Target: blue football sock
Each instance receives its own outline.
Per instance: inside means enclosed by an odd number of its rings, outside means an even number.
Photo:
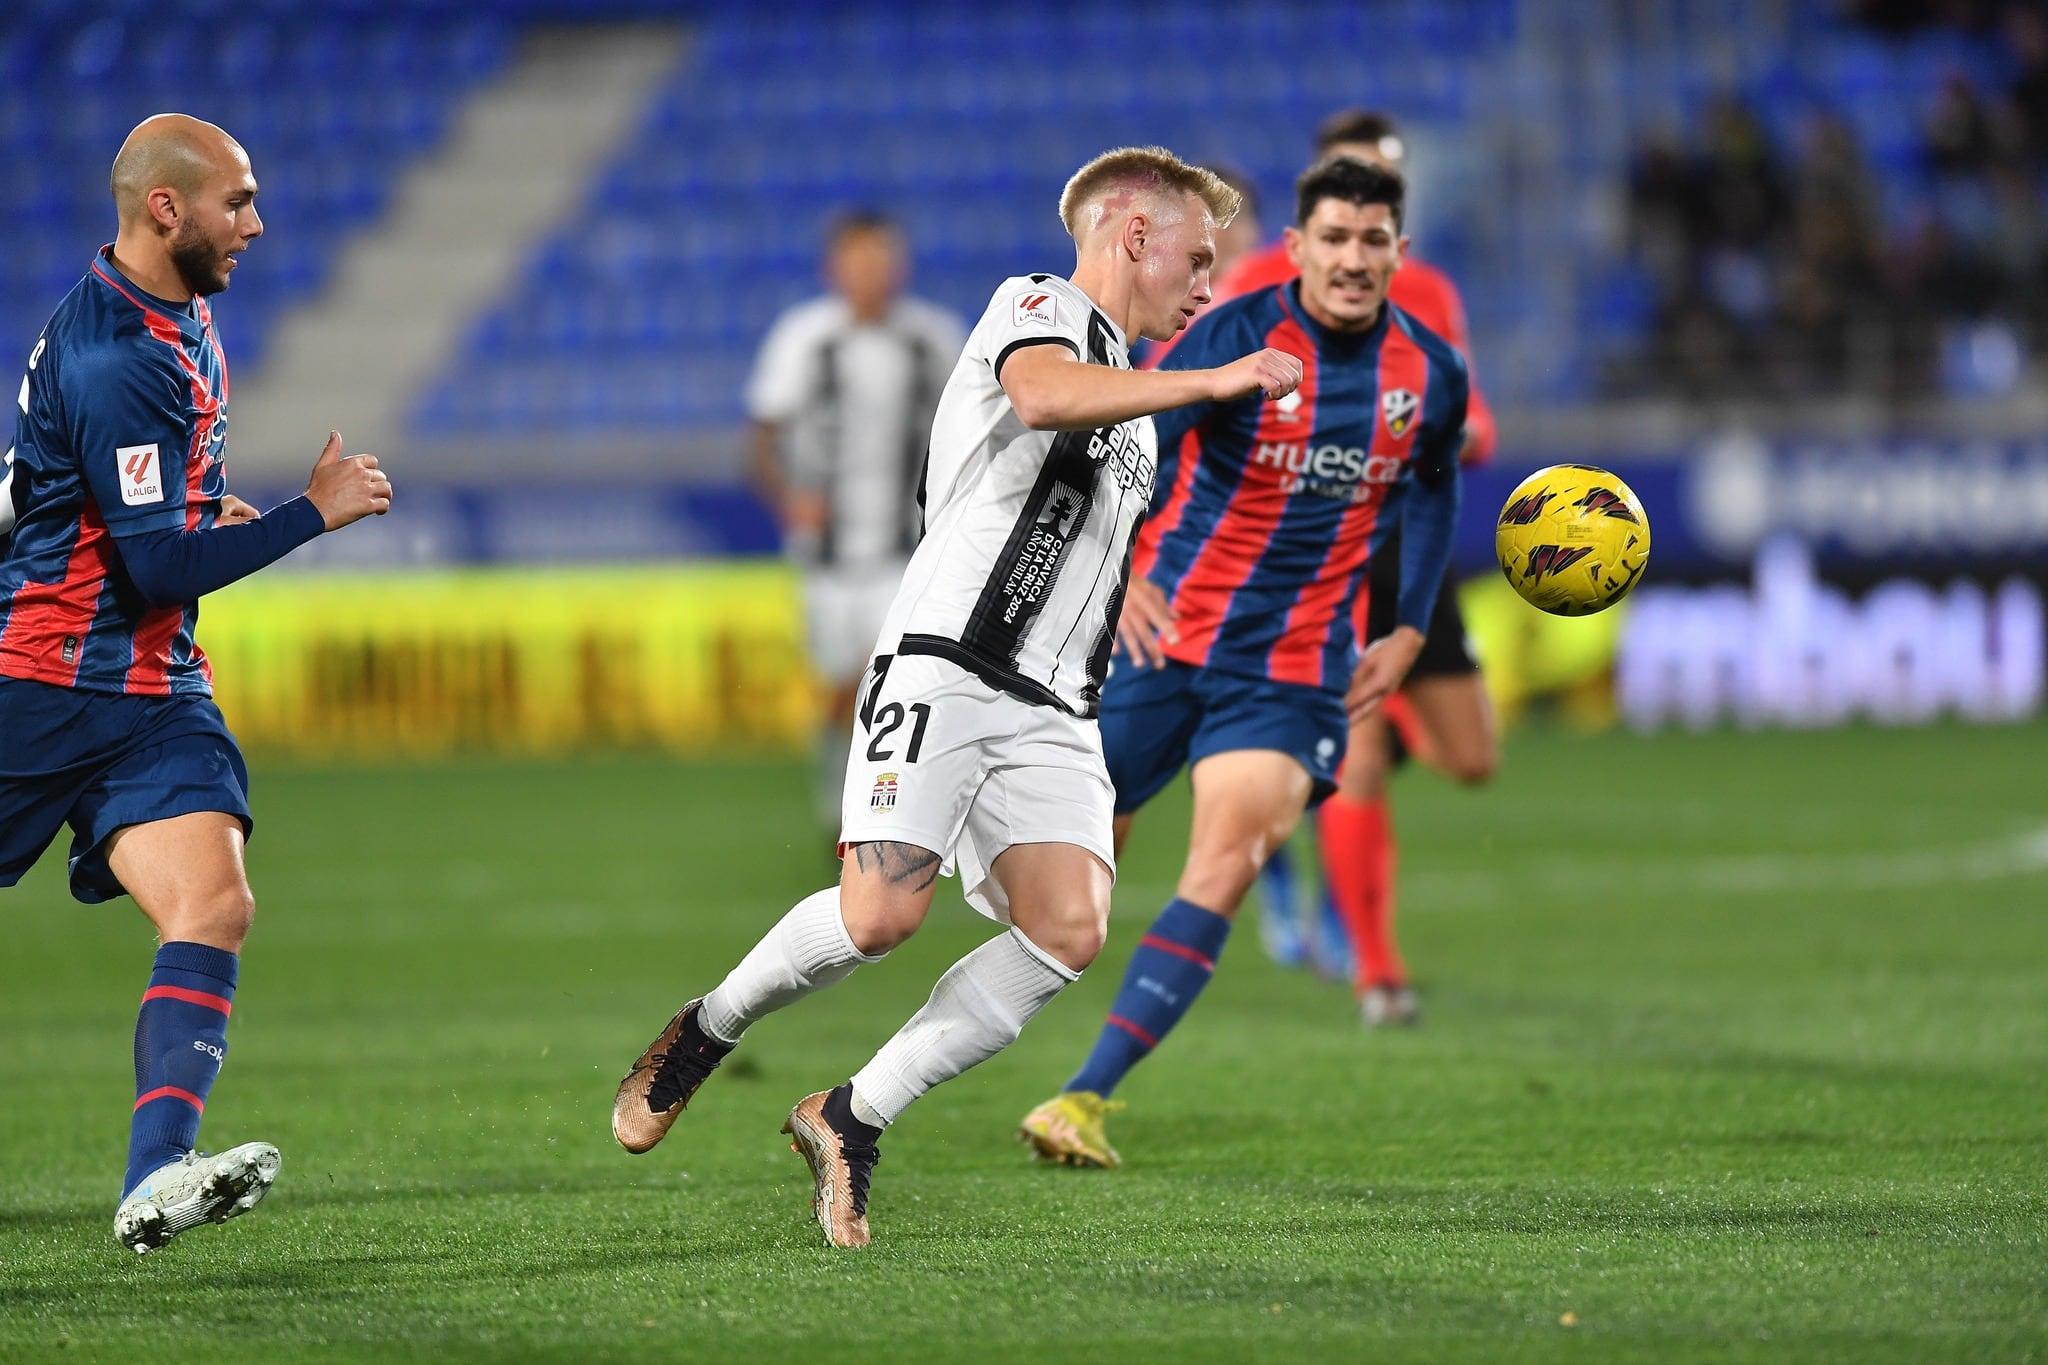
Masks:
[[[1130,1069],[1151,1052],[1184,1015],[1211,976],[1231,926],[1231,919],[1181,899],[1172,900],[1157,917],[1132,957],[1119,992],[1095,1046],[1083,1068],[1064,1086],[1066,1091],[1090,1091],[1107,1097]]]
[[[238,957],[223,950],[191,942],[170,942],[160,946],[138,1016],[134,1049],[137,1097],[132,1117],[128,1164],[123,1186],[124,1197],[153,1171],[195,1149],[204,1103],[225,1057],[225,1032],[238,973]]]

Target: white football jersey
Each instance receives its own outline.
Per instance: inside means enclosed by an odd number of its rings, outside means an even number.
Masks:
[[[804,565],[856,571],[902,564],[916,544],[919,528],[913,496],[923,464],[936,402],[964,342],[964,330],[953,314],[914,298],[899,298],[880,322],[860,324],[843,298],[829,296],[790,308],[776,323],[761,347],[745,397],[750,417],[780,426],[790,487],[823,495],[827,519],[817,532],[792,532],[788,549]]]
[[[1084,716],[1096,715],[1138,527],[1150,501],[1157,464],[1156,437],[1150,417],[1089,431],[1037,431],[1024,426],[998,380],[1001,367],[1017,350],[1034,345],[1062,345],[1084,362],[1129,369],[1126,339],[1082,291],[1060,276],[1040,274],[1009,279],[995,292],[943,390],[934,419],[923,496],[926,532],[909,565],[875,653],[936,656],[950,660],[1010,695]]]

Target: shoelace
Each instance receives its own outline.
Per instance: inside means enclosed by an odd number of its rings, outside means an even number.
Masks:
[[[847,1165],[854,1212],[856,1216],[865,1216],[870,1178],[874,1167],[879,1164],[880,1154],[878,1147],[848,1140],[842,1137],[840,1141],[841,1154]]]
[[[656,1072],[648,1094],[648,1104],[652,1112],[664,1113],[691,1094],[722,1061],[723,1054],[712,1055],[705,1049],[690,1046],[679,1039],[676,1047],[656,1057]]]

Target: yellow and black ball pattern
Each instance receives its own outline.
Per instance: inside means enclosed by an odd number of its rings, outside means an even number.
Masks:
[[[1631,590],[1645,570],[1650,547],[1650,528],[1642,503],[1623,481],[1608,471],[1590,465],[1562,464],[1535,471],[1514,490],[1500,514],[1496,530],[1496,557],[1507,580],[1526,601],[1549,613],[1566,616],[1588,615],[1611,607]]]

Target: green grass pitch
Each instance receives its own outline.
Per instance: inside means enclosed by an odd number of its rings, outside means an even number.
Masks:
[[[1241,931],[1202,1006],[1123,1090],[1120,1173],[1035,1168],[1012,1139],[1016,1119],[1066,1077],[1092,1039],[1133,941],[1170,891],[1186,820],[1178,792],[1147,814],[1126,860],[1108,954],[1004,1055],[926,1099],[885,1138],[867,1253],[829,1253],[806,1218],[807,1179],[775,1130],[796,1097],[847,1076],[920,1002],[941,968],[989,931],[948,891],[923,934],[886,963],[759,1026],[662,1149],[631,1159],[611,1143],[607,1108],[618,1074],[679,1002],[709,986],[780,912],[827,876],[796,763],[621,760],[364,772],[259,768],[252,866],[260,910],[206,1134],[216,1146],[262,1136],[284,1150],[281,1183],[257,1213],[137,1259],[108,1235],[125,1142],[130,1032],[151,943],[132,908],[73,906],[52,857],[6,898],[0,1030],[0,1360],[948,1360],[2048,1360],[2048,728],[1671,736],[1518,734],[1492,790],[1465,794],[1420,773],[1399,779],[1406,941],[1429,1011],[1419,1031],[1365,1034],[1341,990],[1270,966]]]

